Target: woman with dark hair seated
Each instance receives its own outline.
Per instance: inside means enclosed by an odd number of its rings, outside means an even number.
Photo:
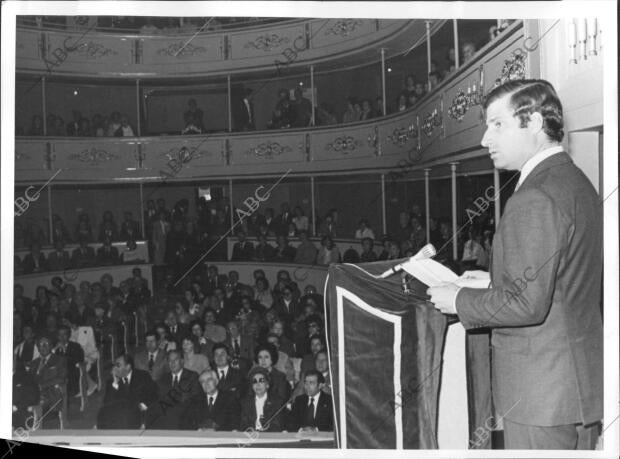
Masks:
[[[260,367],[255,367],[249,371],[249,381],[252,389],[242,401],[241,412],[241,429],[245,431],[264,431],[277,432],[282,431],[286,423],[283,419],[286,410],[281,408],[287,401],[277,397],[272,390],[272,384],[271,373],[264,368]]]
[[[269,394],[280,400],[285,402],[289,399],[291,392],[291,388],[284,373],[278,370],[274,366],[278,360],[278,352],[275,346],[269,343],[261,343],[255,350],[255,366],[253,369],[257,366],[266,370],[269,376],[270,382]]]

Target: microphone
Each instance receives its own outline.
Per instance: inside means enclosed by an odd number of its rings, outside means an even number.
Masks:
[[[404,262],[396,265],[383,273],[378,278],[384,279],[404,269],[404,265],[405,265],[413,261],[431,258],[436,255],[436,250],[434,246],[429,243],[423,247],[420,251],[413,256],[408,259]]]

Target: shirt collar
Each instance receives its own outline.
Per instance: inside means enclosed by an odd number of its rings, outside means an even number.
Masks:
[[[556,145],[540,151],[533,156],[522,166],[520,176],[517,184],[515,190],[518,189],[527,177],[534,169],[536,166],[546,159],[553,155],[564,151],[564,148],[560,145]]]
[[[132,372],[133,371],[130,371],[125,378],[128,384],[131,382]]]

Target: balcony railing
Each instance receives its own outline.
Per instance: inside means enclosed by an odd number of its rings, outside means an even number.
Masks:
[[[531,69],[537,69],[537,54],[522,51],[524,34],[522,24],[516,24],[502,38],[488,44],[478,53],[477,58],[467,63],[411,109],[379,119],[328,127],[190,136],[142,137],[130,138],[89,138],[19,137],[15,143],[16,182],[29,182],[48,179],[58,169],[64,171],[55,178],[57,183],[83,181],[126,181],[183,180],[208,177],[233,177],[268,175],[291,169],[293,174],[312,174],[341,171],[375,172],[393,170],[405,161],[413,168],[463,154],[483,154],[479,144],[485,126],[480,100],[501,80],[534,76]]]

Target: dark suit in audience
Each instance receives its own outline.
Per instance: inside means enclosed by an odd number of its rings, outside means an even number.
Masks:
[[[120,382],[116,388],[113,384],[113,379],[109,380],[106,385],[103,405],[98,414],[97,419],[97,429],[139,429],[143,423],[143,416],[139,406],[142,402],[147,408],[147,413],[156,408],[157,392],[156,384],[152,380],[150,376],[147,372],[137,369],[133,369],[129,378],[129,384],[125,385]]]
[[[67,376],[66,362],[64,358],[51,354],[46,357],[46,361],[42,363],[43,356],[32,361],[26,368],[30,371],[39,387],[41,404],[43,412],[51,411],[50,413],[56,412],[62,408],[62,404]]]
[[[221,370],[216,367],[213,368],[218,374],[220,378],[218,385],[218,390],[232,392],[238,399],[242,399],[246,392],[246,379],[239,369],[233,368],[229,366],[226,376],[222,379],[220,374]]]
[[[86,247],[75,248],[72,254],[72,266],[76,268],[82,268],[94,266],[96,261],[96,257],[95,252],[93,248],[89,246],[84,246]]]
[[[234,244],[232,254],[231,261],[237,261],[241,262],[246,261],[252,261],[254,257],[254,245],[248,241],[242,242],[238,242]]]
[[[115,265],[120,263],[118,251],[116,247],[104,245],[98,249],[97,254],[97,264],[105,266]]]
[[[50,271],[61,271],[68,268],[70,265],[70,260],[69,253],[63,249],[61,252],[57,251],[51,252],[48,256],[48,267]]]
[[[152,364],[149,363],[149,352],[145,349],[140,349],[134,356],[134,363],[136,368],[148,372],[154,381],[158,381],[169,372],[169,368],[167,360],[166,353],[160,349],[157,351]]]
[[[269,375],[271,380],[269,390],[269,394],[275,398],[286,401],[289,399],[291,392],[291,387],[288,382],[284,373],[280,371],[273,367]]]
[[[241,406],[239,401],[233,393],[219,390],[211,408],[209,406],[207,393],[202,393],[190,401],[187,409],[182,417],[180,429],[184,429],[195,430],[201,428],[212,428],[217,431],[230,431],[239,427]]]
[[[298,396],[293,403],[289,418],[290,422],[289,431],[296,431],[303,427],[314,427],[321,431],[333,431],[333,418],[332,397],[324,392],[319,390],[319,396],[314,415],[310,415],[308,408],[309,404],[309,397],[305,394]]]
[[[38,255],[34,255],[30,253],[25,256],[22,266],[23,274],[29,274],[39,272],[43,272],[48,270],[48,266],[47,261],[43,253],[39,253]]]
[[[21,427],[26,429],[26,419],[33,414],[27,410],[30,407],[39,404],[39,388],[32,374],[27,372],[20,362],[15,362],[13,376],[13,400],[12,405],[17,409],[13,411],[12,422],[13,428]],[[28,422],[29,426],[32,427],[32,423]]]
[[[54,350],[54,354],[60,357],[64,357],[66,361],[67,375],[67,395],[72,396],[80,392],[80,386],[79,388],[80,373],[79,364],[84,363],[84,352],[81,346],[75,342],[69,341],[64,349],[60,344]]]
[[[169,373],[160,378],[158,385],[159,400],[156,409],[149,411],[149,419],[147,427],[151,429],[179,429],[181,424],[182,417],[188,406],[189,401],[203,393],[200,386],[197,373],[187,369],[182,369],[180,380],[175,387],[173,384],[173,374]]]

